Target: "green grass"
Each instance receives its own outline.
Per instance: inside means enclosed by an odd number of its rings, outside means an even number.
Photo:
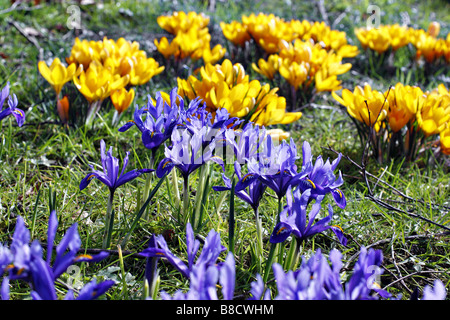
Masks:
[[[114,154],[122,160],[126,151],[130,151],[129,168],[145,168],[149,162],[149,154],[142,144],[137,129],[121,133],[110,125],[113,114],[111,108],[104,108],[91,130],[82,126],[64,127],[58,123],[52,89],[38,73],[37,64],[40,58],[51,61],[55,56],[62,58],[69,56],[71,46],[77,34],[66,27],[67,5],[42,3],[39,7],[0,14],[0,52],[7,58],[0,58],[0,86],[10,81],[11,91],[18,96],[19,107],[26,111],[27,121],[21,129],[10,118],[2,122],[0,161],[0,242],[10,242],[17,216],[23,216],[35,239],[45,242],[48,217],[51,208],[56,207],[60,224],[56,244],[70,226],[76,221],[84,249],[101,248],[104,218],[108,199],[108,189],[96,181],[83,191],[79,191],[79,183],[89,169],[88,165],[100,163],[99,145],[102,138],[114,148]],[[333,248],[339,248],[344,254],[344,264],[350,271],[360,246],[382,249],[384,255],[382,283],[393,294],[401,293],[406,300],[417,285],[421,289],[438,277],[448,288],[450,260],[448,238],[441,227],[409,215],[408,211],[450,228],[449,159],[428,150],[411,165],[395,162],[383,165],[370,161],[367,170],[411,198],[422,202],[412,202],[399,195],[390,187],[374,179],[369,181],[374,196],[405,212],[390,210],[370,201],[367,185],[357,167],[344,157],[339,165],[345,180],[343,190],[349,203],[344,210],[336,208],[336,221],[350,237],[348,247],[341,246],[330,233],[318,235],[302,246],[302,254],[308,258],[318,247],[326,254]],[[104,36],[115,39],[122,36],[139,42],[143,49],[163,62],[153,44],[153,39],[166,34],[156,23],[157,16],[175,10],[204,12],[212,18],[209,26],[213,41],[227,45],[218,25],[220,21],[240,20],[242,14],[265,12],[289,19],[323,20],[321,14],[314,2],[292,1],[217,2],[213,12],[199,1],[185,1],[174,7],[170,1],[130,2],[105,2],[102,9],[89,5],[81,7],[83,32],[78,36],[98,41]],[[174,200],[174,184],[170,175],[168,181],[163,183],[124,249],[123,266],[116,254],[100,264],[81,264],[82,282],[94,276],[121,279],[122,272],[128,275],[126,288],[121,281],[105,296],[109,299],[142,299],[145,261],[129,254],[145,250],[150,235],[174,232],[168,243],[175,253],[185,260],[185,231],[176,220],[178,209]],[[300,148],[302,141],[310,141],[314,156],[335,158],[336,154],[326,149],[330,146],[360,164],[362,149],[354,124],[330,95],[323,95],[312,107],[304,109],[302,118],[296,123],[285,127]],[[252,209],[236,198],[235,205],[236,218],[235,243],[237,296],[246,298],[257,271],[257,260],[254,253],[255,225]],[[431,20],[441,22],[441,35],[450,32],[450,5],[442,0],[426,5],[419,1],[395,2],[378,0],[377,4],[384,13],[382,23],[400,23],[407,13],[415,27],[426,28]],[[136,213],[146,178],[141,177],[117,190],[114,203],[116,218],[112,240],[114,249],[128,232]],[[330,23],[346,12],[335,28],[346,31],[351,42],[358,43],[352,28],[365,25],[364,15],[369,1],[329,1],[324,4]],[[363,53],[354,59],[352,72],[343,76],[343,87],[350,88],[367,81],[380,90],[407,78],[405,72],[385,73],[378,77],[371,73],[366,57]],[[221,233],[222,245],[228,245],[228,194],[221,207],[217,207],[222,194],[211,190],[204,204],[203,225],[197,232],[204,237],[211,228]],[[277,201],[272,192],[267,192],[260,205],[264,234],[264,257],[269,253],[268,238],[275,224]],[[161,288],[170,293],[189,287],[189,283],[168,263],[160,261]],[[141,106],[148,94],[169,90],[177,81],[162,74],[137,89],[136,102]],[[420,84],[425,90],[443,82],[449,88],[448,69],[436,77],[419,72],[408,75],[411,84]],[[23,28],[32,27],[43,35],[36,36],[41,52],[4,19],[16,22]],[[72,97],[71,108],[84,108],[86,103],[70,83],[63,90]],[[11,291],[12,299],[27,299],[28,287],[15,282]],[[197,172],[190,180],[190,197],[191,211],[194,204],[198,181]],[[411,50],[406,48],[396,57],[398,66],[410,62]],[[210,186],[222,185],[219,168],[214,165]],[[124,115],[122,122],[132,118],[131,107]],[[0,0],[0,8],[7,8],[10,1]],[[182,193],[182,179],[178,175],[178,188]],[[247,71],[254,79],[258,76],[248,67]],[[63,281],[70,279],[70,274],[63,274]],[[161,149],[156,159],[162,159],[163,153]],[[60,284],[61,293],[68,289]],[[326,197],[325,204],[332,201]]]

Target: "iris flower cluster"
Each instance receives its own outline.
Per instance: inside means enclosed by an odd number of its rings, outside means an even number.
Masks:
[[[4,276],[1,288],[1,300],[9,300],[9,289],[10,281],[15,280],[22,280],[28,283],[31,288],[31,297],[35,300],[57,300],[58,298],[55,283],[68,267],[76,263],[87,262],[94,263],[102,260],[109,255],[107,252],[103,251],[95,255],[83,254],[78,254],[81,248],[81,240],[78,233],[76,223],[70,227],[58,245],[54,245],[58,224],[58,219],[55,211],[51,211],[49,218],[47,236],[46,256],[43,255],[43,248],[37,239],[30,243],[30,231],[26,228],[24,219],[18,216],[12,241],[9,247],[0,243],[0,269],[2,274],[6,272],[7,276]],[[99,283],[94,279],[80,290],[76,297],[71,288],[63,298],[67,300],[90,300],[95,299],[102,295],[116,283],[110,279]],[[52,252],[56,250],[56,257]]]
[[[383,299],[398,300],[401,296],[395,297],[381,287],[382,264],[383,258],[382,251],[361,247],[358,260],[353,267],[351,275],[347,281],[343,282],[341,272],[343,266],[342,259],[342,253],[336,249],[332,249],[327,257],[318,249],[310,258],[302,257],[301,264],[298,269],[285,271],[281,265],[277,263],[272,264],[277,288],[274,292],[265,284],[260,274],[256,274],[256,280],[251,283],[249,300],[372,300]],[[178,290],[172,295],[164,291],[159,292],[162,300],[233,300],[236,282],[236,269],[234,257],[231,252],[226,253],[226,258],[222,261],[221,254],[227,250],[221,244],[220,235],[212,229],[205,240],[202,251],[198,254],[201,243],[197,240],[190,224],[186,225],[186,244],[187,263],[182,260],[171,251],[163,236],[157,234],[149,243],[149,247],[139,254],[147,259],[146,280],[149,284],[155,282],[154,277],[159,278],[157,263],[160,259],[165,259],[189,281],[189,289],[185,292]],[[447,292],[444,285],[440,280],[436,280],[433,288],[428,285],[424,288],[422,300],[445,300]],[[156,263],[149,263],[152,259],[156,259]],[[418,296],[412,296],[411,299],[418,299]],[[222,292],[217,292],[219,286]]]

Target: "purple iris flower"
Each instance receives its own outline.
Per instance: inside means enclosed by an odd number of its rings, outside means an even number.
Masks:
[[[233,254],[229,252],[225,261],[217,265],[208,265],[204,263],[195,264],[190,272],[190,287],[187,293],[183,293],[180,289],[171,296],[164,291],[161,292],[161,298],[164,300],[219,300],[219,295],[217,291],[217,283],[221,285],[222,300],[232,300],[234,295],[235,283],[235,263]]]
[[[154,171],[153,169],[135,169],[123,174],[128,164],[128,160],[129,152],[127,152],[125,156],[121,173],[119,174],[119,160],[112,155],[112,145],[106,155],[105,149],[106,150],[105,142],[102,139],[100,143],[101,155],[101,159],[103,171],[95,170],[91,164],[90,166],[93,171],[87,174],[85,178],[81,181],[80,186],[80,191],[87,187],[94,177],[107,186],[112,194],[113,194],[116,189],[122,185],[133,180],[139,176],[144,173],[148,173]]]
[[[358,261],[357,262],[354,267],[351,279],[346,283],[345,290],[345,300],[358,300],[377,299],[377,297],[371,295],[371,289],[384,298],[389,298],[392,296],[385,290],[381,289],[380,284],[376,282],[377,277],[383,273],[383,269],[380,267],[383,259],[383,255],[381,250],[367,249],[365,247],[361,247]]]
[[[315,254],[306,262],[302,262],[301,267],[295,271],[290,270],[285,273],[281,265],[275,262],[272,266],[277,285],[278,293],[275,299],[278,300],[321,300],[326,299],[324,283],[327,278],[331,276],[332,271],[326,258],[321,253],[318,249]]]
[[[50,214],[48,226],[47,243],[47,255],[45,260],[43,256],[43,250],[39,242],[35,239],[30,245],[30,232],[26,227],[22,217],[18,217],[10,249],[1,245],[0,260],[3,270],[8,272],[7,281],[18,279],[28,282],[33,289],[32,296],[34,297],[46,300],[53,300],[57,299],[54,283],[61,274],[65,272],[70,265],[79,262],[97,262],[106,258],[109,254],[103,251],[96,255],[77,254],[81,247],[81,242],[77,229],[77,223],[71,226],[55,249],[56,255],[53,260],[53,253],[54,241],[58,224],[56,213],[54,209]],[[2,287],[1,295],[6,297],[8,294],[7,288]],[[5,279],[2,285],[5,285]]]
[[[293,234],[300,243],[310,237],[331,228],[342,244],[346,246],[347,240],[339,227],[329,225],[332,219],[333,210],[330,204],[328,207],[329,215],[314,223],[315,219],[321,208],[320,200],[313,204],[307,220],[307,215],[306,211],[309,201],[311,193],[311,189],[309,189],[300,194],[300,190],[296,188],[292,197],[291,188],[290,188],[286,196],[287,200],[287,204],[280,214],[280,221],[275,227],[270,238],[270,243],[277,243],[285,241],[289,235]]]
[[[426,285],[423,291],[423,295],[422,300],[445,300],[446,298],[446,290],[444,285],[442,281],[437,279],[434,282],[434,288],[430,288],[432,287],[428,285]]]
[[[211,265],[215,265],[219,256],[225,249],[225,247],[221,245],[220,235],[212,229],[207,236],[202,251],[194,264],[195,259],[200,247],[200,242],[195,237],[191,224],[188,222],[186,225],[186,241],[188,260],[188,265],[171,252],[163,236],[159,235],[155,237],[154,246],[150,246],[139,254],[145,257],[150,258],[157,257],[167,259],[181,274],[187,278],[190,278],[190,273],[195,265],[204,264],[207,266]]]
[[[201,128],[195,128],[191,131],[187,128],[174,130],[171,137],[172,145],[165,148],[165,157],[159,164],[156,170],[157,178],[161,178],[170,172],[175,167],[179,170],[186,182],[189,175],[202,166],[205,162],[212,161],[218,163],[224,170],[224,163],[222,158],[214,155],[214,151],[216,144],[215,139],[210,140],[204,138],[209,136],[212,129],[209,127],[205,126]]]
[[[326,162],[324,162],[321,156],[318,156],[313,166],[312,162],[311,149],[309,144],[306,140],[303,144],[303,167],[308,168],[305,171],[308,175],[300,182],[299,187],[302,192],[308,189],[311,189],[311,200],[327,194],[331,193],[337,205],[341,208],[345,208],[346,204],[346,200],[342,191],[337,188],[343,184],[343,179],[340,171],[337,179],[334,172],[341,158],[341,153],[331,164],[328,158]]]
[[[256,179],[251,182],[247,187],[247,189],[243,189],[238,191],[235,191],[235,195],[250,205],[256,214],[261,200],[267,187],[267,186],[260,181]],[[228,191],[232,189],[231,179],[229,178],[223,173],[222,176],[225,186],[214,186],[212,190],[219,191]],[[234,165],[235,171],[234,171],[240,183],[242,180],[241,166],[237,160]]]
[[[267,137],[267,135],[264,127],[260,127],[257,125],[255,125],[251,122],[249,122],[244,125],[242,129],[230,129],[225,131],[225,139],[227,146],[231,147],[234,156],[239,164],[243,164],[247,163],[250,159],[258,157],[258,153],[262,144]]]
[[[42,259],[38,258],[32,262],[31,267],[33,271],[33,286],[34,290],[30,293],[33,300],[58,300],[55,287],[55,277],[49,265]],[[94,300],[96,299],[108,291],[115,283],[113,280],[108,280],[98,283],[93,279],[82,288],[75,299],[73,290],[69,290],[63,300]]]
[[[374,271],[381,267],[382,255],[381,251],[371,249],[368,251],[363,247],[360,252],[360,255],[349,281],[345,283],[341,283],[341,278],[340,271],[342,267],[342,255],[340,251],[336,249],[331,250],[328,259],[322,254],[320,248],[308,259],[302,258],[301,266],[295,271],[290,270],[286,272],[283,269],[277,262],[272,265],[277,286],[277,296],[273,299],[280,300],[376,300],[379,296],[373,295],[374,291],[384,299],[392,299],[391,294],[384,290],[379,288],[379,284],[375,284],[375,280]],[[257,277],[257,281],[252,282],[252,295],[251,300],[258,300],[263,297],[264,285],[262,279]],[[267,289],[264,295],[264,299],[270,299]],[[377,275],[382,274],[378,271]]]
[[[17,107],[18,103],[17,96],[14,94],[10,95],[9,92],[9,83],[8,81],[5,87],[4,87],[0,93],[0,121],[12,114],[15,118],[19,127],[21,127],[23,124],[25,120],[25,115],[24,111],[18,108]],[[7,98],[8,98],[8,107],[3,110],[3,105]]]
[[[247,299],[250,300],[271,300],[271,292],[269,288],[266,289],[262,278],[260,274],[256,274],[256,281],[251,282],[251,291],[250,289],[251,296]]]
[[[182,98],[176,94],[178,88],[173,88],[170,93],[170,105],[163,100],[160,92],[156,93],[156,99],[154,105],[149,95],[147,105],[140,108],[136,106],[134,114],[134,119],[129,121],[118,130],[121,132],[125,132],[133,126],[135,125],[142,132],[142,141],[145,147],[152,151],[153,158],[158,148],[168,139],[169,139],[174,128],[181,123],[180,113],[180,109],[184,109],[184,102]],[[178,98],[180,102],[180,106],[178,106],[176,102]],[[144,114],[146,116],[144,121],[143,118]]]
[[[265,148],[259,153],[257,157],[253,157],[247,162],[248,173],[242,177],[241,181],[238,182],[235,189],[237,192],[243,190],[252,182],[257,179],[274,191],[280,201],[285,195],[289,187],[295,186],[307,175],[303,171],[298,174],[295,162],[297,158],[297,149],[292,138],[289,144],[284,140],[279,146],[273,146],[273,139],[266,139]]]

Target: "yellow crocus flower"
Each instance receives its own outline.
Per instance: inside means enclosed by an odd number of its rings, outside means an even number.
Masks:
[[[124,87],[128,84],[130,78],[129,74],[122,77],[118,74],[114,75],[109,69],[103,67],[101,63],[94,60],[90,65],[87,71],[82,71],[78,77],[74,75],[73,80],[77,88],[90,103],[97,101],[102,101],[110,95],[111,91],[117,90]]]
[[[393,132],[396,132],[402,129],[406,124],[411,123],[415,120],[415,114],[421,107],[425,98],[423,91],[419,87],[411,86],[405,86],[401,83],[397,83],[391,90],[386,91],[384,95],[388,95],[389,105],[388,113],[387,117],[389,122],[389,125]]]
[[[446,128],[447,123],[450,119],[450,95],[442,95],[435,91],[433,91],[428,94],[420,108],[416,114],[417,122],[419,127],[424,133],[426,137],[431,135],[438,134]]]
[[[284,59],[281,64],[279,68],[280,75],[296,90],[298,90],[299,86],[303,84],[306,80],[308,75],[308,71],[309,65],[303,61],[299,63],[285,59]]]
[[[210,18],[202,13],[198,14],[192,11],[187,13],[183,12],[184,11],[173,12],[173,15],[163,16],[158,16],[157,21],[158,25],[163,29],[176,36],[180,32],[186,32],[191,29],[200,29],[205,27],[209,24]]]
[[[55,58],[49,68],[44,61],[38,61],[38,68],[41,74],[50,84],[54,89],[58,97],[60,93],[64,84],[71,80],[75,75],[81,73],[82,69],[83,69],[82,65],[77,69],[76,63],[72,63],[66,68],[61,62],[59,58]]]
[[[447,123],[447,125],[445,129],[440,133],[440,146],[441,152],[447,155],[450,155],[450,123]]]
[[[148,58],[144,56],[143,56],[133,59],[134,63],[132,68],[128,73],[130,77],[129,83],[132,85],[141,85],[147,83],[152,77],[161,73],[165,68],[164,66],[159,66],[159,64],[156,60],[152,58]]]
[[[279,69],[281,64],[281,58],[277,54],[273,54],[268,57],[267,62],[263,59],[259,59],[258,62],[258,66],[254,63],[252,63],[252,68],[258,73],[266,77],[271,80],[273,79],[276,73]]]
[[[219,60],[223,58],[226,52],[226,49],[224,48],[219,44],[218,44],[211,50],[209,42],[207,43],[206,43],[202,52],[202,57],[205,64],[213,64],[217,62]]]
[[[117,90],[115,90],[112,92],[110,97],[113,104],[119,115],[123,112],[126,111],[131,104],[134,99],[135,95],[135,91],[132,87],[128,92],[125,88],[121,88]]]
[[[243,47],[247,41],[250,41],[251,37],[247,30],[247,26],[237,21],[232,21],[231,23],[227,24],[223,22],[220,22],[220,26],[222,30],[222,32],[225,38],[232,42],[234,45]]]
[[[74,44],[71,49],[71,55],[65,59],[68,64],[75,63],[79,65],[83,65],[84,70],[87,70],[91,61],[100,59],[100,53],[103,48],[103,42],[89,41],[85,39],[81,40],[77,37]]]
[[[389,105],[389,102],[382,93],[376,90],[373,90],[369,84],[365,84],[364,89],[360,86],[356,86],[353,92],[347,89],[342,89],[342,97],[338,96],[333,90],[332,95],[336,101],[347,108],[347,112],[354,118],[368,126],[374,126],[374,129],[378,132],[384,119],[386,118]]]
[[[369,48],[379,53],[380,54],[388,50],[390,44],[390,40],[389,33],[386,33],[386,29],[374,28],[369,29],[363,28],[356,28],[355,33],[362,46],[364,49]]]

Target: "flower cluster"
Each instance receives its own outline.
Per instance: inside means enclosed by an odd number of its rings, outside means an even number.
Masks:
[[[202,13],[198,14],[194,12],[190,12],[186,13],[182,11],[177,11],[168,16],[158,16],[157,21],[159,26],[174,36],[170,43],[167,37],[162,37],[159,41],[155,38],[154,42],[159,52],[167,59],[172,56],[177,60],[181,60],[189,57],[193,62],[202,58],[205,64],[211,63],[215,63],[225,55],[226,49],[219,44],[212,48],[210,43],[211,39],[207,26],[209,22],[209,18]]]
[[[336,77],[349,71],[352,65],[349,63],[342,63],[342,56],[332,51],[328,51],[319,43],[314,44],[313,42],[296,39],[292,42],[288,42],[284,40],[280,41],[277,53],[272,54],[265,60],[260,58],[257,66],[254,62],[252,66],[255,71],[272,80],[277,72],[297,91],[301,87],[305,92],[314,83],[316,92],[329,91],[335,91],[341,89],[341,81]]]
[[[277,289],[272,293],[259,274],[256,275],[256,281],[252,282],[249,300],[370,300],[385,299],[398,300],[401,296],[394,297],[387,291],[381,288],[381,281],[383,256],[381,250],[368,249],[361,247],[358,260],[353,267],[351,275],[347,281],[342,281],[341,270],[343,265],[342,260],[342,253],[336,249],[332,249],[327,258],[319,249],[308,259],[303,256],[300,267],[295,270],[284,271],[282,266],[276,262],[272,264]],[[171,251],[163,236],[159,235],[153,235],[148,248],[139,254],[147,259],[146,280],[149,285],[154,284],[159,276],[157,265],[159,259],[165,259],[185,277],[189,280],[189,288],[186,293],[179,289],[172,296],[164,291],[159,292],[162,300],[220,300],[233,300],[236,283],[236,267],[233,254],[228,252],[224,261],[217,262],[225,248],[221,243],[220,235],[212,229],[205,240],[202,251],[197,257],[200,247],[200,243],[195,237],[192,227],[189,223],[186,228],[186,238],[187,264]],[[433,289],[428,285],[424,288],[424,292],[421,300],[445,300],[447,292],[441,280],[436,280]],[[221,288],[220,294],[217,287]],[[152,285],[153,290],[157,289]]]
[[[377,28],[359,28],[355,29],[355,33],[364,50],[368,48],[379,53],[380,54],[386,51],[390,48],[395,51],[402,47],[406,46],[410,41],[410,30],[405,26],[401,26],[397,24],[392,25],[382,25]]]
[[[284,271],[281,265],[274,263],[273,268],[277,290],[272,299],[279,300],[376,300],[380,298],[394,300],[400,299],[401,296],[394,297],[387,291],[381,288],[380,277],[384,271],[381,266],[383,258],[381,250],[368,249],[361,247],[358,260],[354,265],[352,274],[346,282],[342,282],[341,271],[342,265],[342,253],[336,249],[332,249],[327,258],[319,249],[308,259],[303,257],[301,265],[297,270]],[[422,300],[446,300],[446,291],[444,285],[440,280],[435,280],[434,291],[428,284],[424,290]],[[269,289],[265,289],[263,279],[258,275],[256,281],[252,283],[252,287],[250,300],[270,300],[272,293]]]
[[[277,95],[278,88],[270,88],[269,84],[262,85],[258,80],[250,80],[242,65],[238,63],[233,64],[230,60],[226,59],[220,64],[213,65],[207,64],[199,69],[200,79],[193,75],[189,76],[188,79],[177,79],[180,95],[188,98],[191,100],[200,97],[206,104],[207,109],[214,116],[217,111],[221,109],[226,109],[232,117],[237,117],[254,122],[259,125],[269,126],[275,124],[282,124],[291,123],[297,120],[302,116],[301,112],[286,112],[286,98]]]
[[[333,98],[346,108],[349,115],[358,122],[363,123],[365,128],[373,126],[377,133],[382,129],[390,131],[388,138],[393,142],[395,137],[404,135],[403,142],[404,152],[409,159],[414,158],[418,143],[431,136],[440,135],[441,147],[442,152],[448,154],[448,139],[450,123],[450,95],[448,90],[442,83],[436,89],[429,91],[423,91],[420,87],[404,85],[398,82],[396,85],[385,92],[373,90],[369,84],[365,84],[364,88],[357,86],[352,93],[349,89],[342,89],[342,97],[333,92]]]
[[[164,70],[164,66],[160,66],[156,60],[147,56],[146,52],[139,49],[139,43],[135,41],[132,42],[120,37],[117,41],[104,37],[102,41],[92,41],[76,39],[71,49],[71,55],[65,59],[69,67],[65,67],[59,58],[55,58],[49,68],[43,60],[38,63],[38,67],[41,74],[52,86],[55,90],[58,106],[61,99],[61,90],[66,83],[72,80],[78,90],[86,99],[90,105],[87,118],[89,123],[99,109],[103,101],[109,96],[119,115],[130,106],[134,98],[134,89],[127,87],[142,85],[146,83],[154,76],[159,74]],[[68,118],[68,104],[66,100],[57,110],[63,120]]]
[[[268,14],[259,13],[258,15],[252,14],[248,16],[242,15],[242,22],[234,21],[227,24],[223,22],[220,24],[224,36],[235,45],[242,46],[252,39],[268,54],[273,54],[279,52],[279,45],[280,41],[292,42],[296,39],[311,40],[315,43],[320,43],[327,51],[332,50],[342,57],[353,57],[357,55],[358,51],[357,47],[348,44],[345,32],[333,30],[323,22],[316,22],[312,23],[306,20],[301,21],[294,19],[287,21],[272,14]]]
[[[35,239],[30,245],[30,232],[26,227],[23,218],[18,216],[12,242],[9,247],[0,243],[0,270],[2,274],[6,271],[7,275],[3,279],[0,296],[2,300],[9,300],[9,285],[11,280],[22,280],[27,282],[31,288],[31,297],[35,300],[58,300],[57,291],[54,284],[66,270],[72,265],[76,263],[87,262],[97,262],[106,258],[109,254],[103,251],[96,255],[82,254],[77,254],[81,249],[81,241],[77,229],[76,223],[69,228],[59,244],[54,248],[54,242],[58,226],[58,219],[54,209],[49,216],[47,239],[46,257],[43,256],[43,249],[40,243]],[[94,279],[81,289],[76,298],[72,289],[68,291],[64,299],[69,300],[90,300],[95,299],[102,295],[116,283],[110,279],[99,283]],[[53,250],[57,252],[53,260]]]
[[[395,51],[410,44],[416,49],[416,58],[419,59],[422,57],[429,63],[433,62],[442,58],[448,63],[450,62],[450,34],[447,34],[446,39],[438,37],[440,29],[440,25],[436,22],[431,22],[427,31],[420,29],[415,29],[411,27],[401,26],[397,24],[389,25],[382,25],[377,28],[356,28],[355,33],[363,48],[373,50],[380,54],[387,52],[389,50]]]

